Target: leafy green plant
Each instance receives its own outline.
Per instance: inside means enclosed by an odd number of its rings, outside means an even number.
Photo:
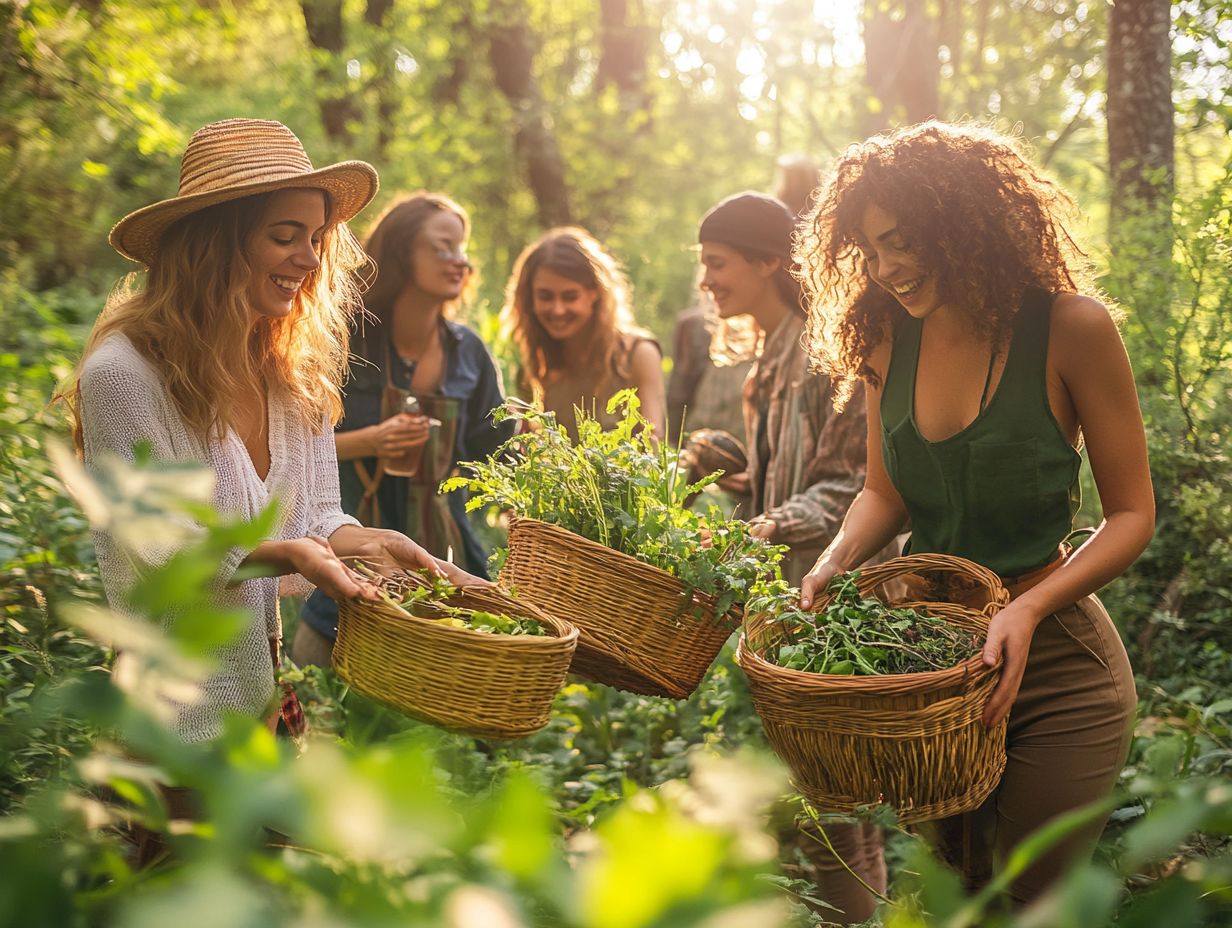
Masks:
[[[532,618],[525,618],[449,605],[447,601],[458,591],[447,579],[422,572],[417,572],[423,579],[422,584],[410,585],[396,598],[383,589],[380,595],[388,602],[417,617],[438,621],[443,624],[485,633],[518,636],[546,636],[547,632],[539,621]],[[360,564],[356,566],[360,573],[375,577],[375,573]]]
[[[715,505],[704,515],[687,507],[686,499],[722,477],[721,471],[689,484],[668,445],[655,442],[634,390],[622,390],[610,399],[607,412],[621,411],[622,419],[609,431],[579,408],[576,444],[551,414],[529,409],[496,411],[499,419],[515,418],[529,429],[508,441],[487,461],[468,463],[472,475],[451,478],[442,484],[442,493],[466,487],[471,495],[467,505],[472,510],[494,503],[521,516],[548,522],[659,568],[679,578],[687,589],[714,597],[719,615],[746,598],[754,583],[773,571],[785,548],[767,545],[752,536],[746,522],[725,519]]]
[[[976,654],[980,643],[974,636],[940,618],[908,608],[892,608],[877,599],[863,596],[857,585],[859,571],[835,576],[825,589],[833,598],[821,613],[807,612],[790,604],[798,602],[799,593],[781,581],[761,584],[746,605],[749,613],[772,613],[780,634],[762,638],[761,656],[782,667],[813,673],[839,675],[875,675],[926,672],[949,668]]]
[[[187,928],[217,924],[287,926],[316,922],[362,926],[414,924],[642,928],[708,925],[719,915],[780,925],[785,906],[766,877],[775,872],[774,845],[759,829],[764,806],[782,787],[777,775],[757,761],[700,759],[693,765],[698,787],[681,782],[671,792],[620,788],[620,802],[577,844],[566,845],[551,806],[527,765],[502,767],[501,776],[479,781],[481,751],[468,739],[446,739],[425,726],[375,744],[316,739],[300,758],[257,718],[229,715],[220,738],[187,745],[164,725],[152,681],[175,682],[181,695],[208,670],[210,656],[227,643],[202,634],[202,626],[234,628],[230,612],[216,608],[203,580],[227,547],[254,544],[271,530],[270,513],[250,525],[205,518],[201,532],[143,578],[124,615],[93,604],[67,608],[64,615],[88,636],[121,647],[130,661],[127,673],[72,672],[44,692],[26,730],[50,715],[108,734],[93,742],[72,766],[72,776],[55,775],[39,786],[16,813],[0,821],[0,928],[12,925],[151,925],[172,917]],[[133,822],[164,836],[172,859],[152,870],[136,870],[122,833]],[[170,822],[160,786],[189,787],[200,800],[200,817]],[[110,496],[139,481],[92,483],[93,517],[111,504]],[[473,776],[451,776],[448,752],[467,750]],[[92,477],[75,470],[71,483],[81,485]],[[169,615],[194,617],[193,621],[164,621]]]

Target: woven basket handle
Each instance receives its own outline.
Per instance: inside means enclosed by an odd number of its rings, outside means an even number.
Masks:
[[[1009,602],[1009,594],[996,573],[967,559],[949,555],[931,554],[918,554],[900,557],[860,570],[857,586],[864,595],[889,582],[899,580],[907,586],[907,596],[893,598],[908,601],[940,601],[955,602],[982,611],[989,619]],[[955,578],[953,583],[938,582],[937,574],[950,574]]]

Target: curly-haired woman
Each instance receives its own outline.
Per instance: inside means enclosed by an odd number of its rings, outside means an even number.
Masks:
[[[109,240],[121,254],[146,266],[143,288],[117,292],[101,314],[88,340],[79,371],[62,393],[74,415],[77,444],[89,466],[108,454],[132,460],[140,443],[156,461],[192,461],[209,467],[215,474],[214,502],[220,513],[252,519],[277,499],[282,517],[274,534],[252,550],[235,550],[218,569],[218,597],[223,604],[246,611],[252,619],[234,642],[219,650],[217,667],[205,681],[199,699],[172,705],[175,731],[187,742],[219,736],[227,711],[265,718],[273,725],[274,661],[281,632],[278,576],[299,576],[333,597],[377,597],[377,590],[342,561],[350,555],[448,573],[460,582],[475,579],[434,558],[403,534],[363,527],[341,511],[332,423],[341,409],[340,385],[346,366],[347,322],[356,299],[351,275],[365,257],[345,223],[369,202],[377,190],[377,173],[368,163],[351,161],[316,170],[289,128],[268,120],[232,119],[205,126],[193,135],[183,156],[179,195],[129,214],[113,229]],[[96,533],[97,558],[109,601],[122,609],[137,569],[166,560],[172,552],[154,541],[143,551],[122,551],[108,531]],[[242,565],[258,566],[264,575],[231,583]]]
[[[1065,227],[1070,200],[1026,161],[1012,141],[987,129],[929,122],[855,145],[841,157],[808,218],[797,251],[811,296],[810,348],[844,397],[861,379],[868,388],[868,460],[866,481],[838,535],[805,579],[801,593],[805,608],[833,575],[863,561],[910,522],[910,551],[958,555],[982,564],[1002,576],[1014,599],[992,620],[983,653],[986,664],[1005,663],[982,719],[990,727],[1008,718],[1007,768],[994,796],[970,820],[939,822],[938,839],[947,857],[964,861],[969,884],[987,882],[994,861],[1046,822],[1102,797],[1111,789],[1125,760],[1136,699],[1131,668],[1116,630],[1094,593],[1133,563],[1153,536],[1154,506],[1142,420],[1130,366],[1111,311],[1096,298],[1083,256]],[[1098,821],[1058,846],[1015,881],[1010,894],[1017,904],[1033,900],[1071,862],[1088,853],[1102,826]],[[1080,452],[1085,443],[1103,508],[1103,521],[1087,542],[1072,552],[1066,543],[1078,505]]]
[[[517,259],[508,286],[501,320],[510,328],[521,355],[518,388],[530,392],[571,434],[576,435],[575,406],[591,411],[607,426],[615,423],[606,413],[607,400],[619,390],[636,387],[643,414],[660,436],[665,434],[666,405],[659,344],[647,333],[634,324],[627,281],[616,260],[586,231],[575,226],[552,229],[525,249]]]

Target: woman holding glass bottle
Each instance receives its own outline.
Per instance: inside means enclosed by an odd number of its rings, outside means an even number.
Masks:
[[[476,332],[448,317],[464,291],[471,268],[465,253],[470,222],[463,208],[443,194],[420,192],[396,201],[380,216],[364,247],[378,274],[365,296],[366,315],[353,326],[350,377],[345,387],[344,416],[335,433],[343,508],[365,524],[411,531],[428,551],[450,558],[471,573],[484,577],[487,554],[469,526],[462,494],[438,495],[437,486],[462,461],[485,457],[512,434],[512,427],[493,423],[490,412],[505,401],[500,373]],[[296,663],[327,665],[337,626],[337,607],[325,596],[315,593],[306,603],[292,649]]]

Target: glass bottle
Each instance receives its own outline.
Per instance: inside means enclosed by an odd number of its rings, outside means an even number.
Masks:
[[[384,472],[392,476],[411,477],[417,473],[421,460],[425,444],[421,443],[395,457],[383,459]],[[418,400],[413,395],[407,395],[403,400],[402,408],[395,415],[419,416],[422,414]]]

